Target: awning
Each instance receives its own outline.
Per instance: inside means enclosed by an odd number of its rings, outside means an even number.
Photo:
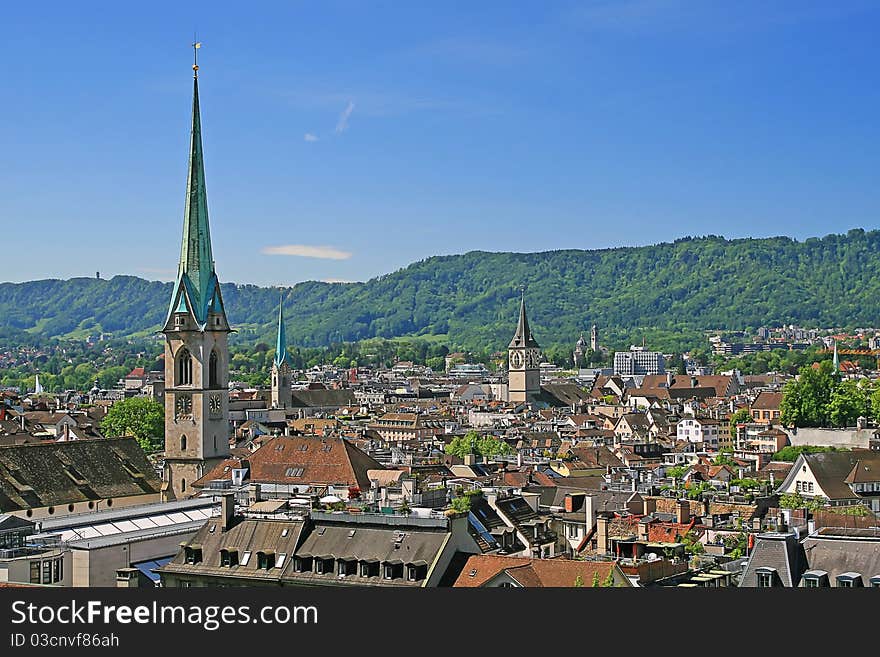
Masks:
[[[141,562],[132,564],[131,566],[138,569],[142,573],[154,582],[158,583],[160,581],[160,577],[157,573],[153,572],[153,569],[163,566],[170,562],[173,558],[173,556],[169,556],[160,559]]]

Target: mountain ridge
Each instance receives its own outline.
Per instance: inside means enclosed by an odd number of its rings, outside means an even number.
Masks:
[[[394,271],[360,282],[303,281],[292,286],[282,286],[288,335],[293,345],[312,346],[377,337],[392,338],[413,335],[445,335],[451,344],[484,348],[508,338],[515,327],[520,287],[525,284],[530,320],[541,344],[567,344],[592,325],[630,329],[641,327],[739,330],[767,324],[880,325],[880,230],[853,229],[845,233],[799,240],[785,236],[728,239],[715,235],[682,238],[646,246],[622,246],[597,249],[565,249],[528,253],[475,251],[428,257]],[[173,284],[122,274],[106,279],[83,277],[44,279],[19,283],[0,283],[0,326],[46,337],[77,337],[98,331],[122,335],[146,335],[161,328]],[[252,284],[221,283],[230,322],[241,340],[264,339],[274,333],[279,286],[263,287]]]

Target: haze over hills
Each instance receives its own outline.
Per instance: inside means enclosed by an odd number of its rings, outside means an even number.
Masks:
[[[432,257],[362,283],[305,282],[283,289],[288,338],[294,345],[317,346],[333,341],[416,335],[445,335],[450,344],[465,346],[505,345],[515,325],[521,284],[525,286],[530,319],[541,346],[569,343],[594,323],[601,327],[636,328],[738,329],[785,323],[820,326],[880,324],[880,231],[855,229],[846,234],[796,241],[786,237],[729,240],[714,236],[681,239],[652,246],[525,253],[470,252],[460,255]],[[144,280],[133,276],[117,276],[109,280],[81,278],[0,284],[0,326],[48,337],[82,336],[103,331],[119,335],[144,335],[157,331],[167,311],[172,284]],[[221,286],[228,315],[239,340],[270,339],[274,335],[279,289],[226,283]]]

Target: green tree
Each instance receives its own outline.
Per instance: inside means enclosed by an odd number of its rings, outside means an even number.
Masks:
[[[593,576],[591,584],[591,587],[599,587],[600,585],[600,578],[598,572],[596,571]]]
[[[809,454],[827,452],[838,451],[838,449],[833,447],[804,445],[798,446],[787,446],[776,452],[772,455],[772,460],[777,461],[781,461],[794,462],[801,453]]]
[[[124,436],[134,436],[145,451],[155,451],[157,445],[161,444],[164,433],[164,405],[150,397],[140,396],[125,399],[114,403],[108,410],[101,422],[101,428],[104,434],[109,437]]]
[[[574,587],[581,588],[579,587],[584,587],[584,581],[581,575],[579,574],[578,574],[575,579],[574,583]]]
[[[613,568],[609,570],[608,575],[603,579],[601,586],[604,587],[614,587],[614,579]]]
[[[829,405],[833,392],[838,384],[838,375],[834,371],[830,361],[824,360],[817,367],[805,366],[800,369],[798,378],[788,382],[783,389],[783,397],[780,406],[782,423],[788,426],[805,427],[821,427],[828,426],[830,419],[830,410]]]
[[[472,454],[487,457],[511,453],[512,449],[507,443],[490,435],[482,436],[477,431],[469,431],[463,436],[458,436],[445,446],[445,453],[463,458],[467,455]]]
[[[736,438],[736,425],[739,423],[748,423],[752,421],[752,417],[748,408],[744,408],[738,410],[731,415],[729,422],[729,431],[731,438]]]
[[[836,427],[854,426],[858,417],[869,414],[870,402],[867,388],[859,381],[849,379],[841,382],[833,388],[828,404],[828,417],[832,425]]]

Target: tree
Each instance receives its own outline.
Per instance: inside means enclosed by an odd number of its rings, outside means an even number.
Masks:
[[[600,580],[598,572],[596,571],[593,576],[591,584],[591,587],[599,587],[600,585]]]
[[[737,423],[747,423],[752,421],[752,417],[749,410],[746,408],[738,410],[731,415],[729,422],[729,430],[731,438],[737,438],[736,427]]]
[[[614,577],[613,568],[609,570],[608,575],[603,579],[601,586],[604,587],[614,587]]]
[[[783,397],[780,406],[782,423],[788,426],[805,427],[824,427],[830,423],[830,404],[833,392],[839,383],[839,378],[830,361],[826,360],[819,363],[817,367],[807,366],[801,368],[797,379],[789,381],[783,389]],[[845,412],[846,404],[841,400],[839,413]]]
[[[164,433],[164,405],[150,397],[139,396],[125,399],[114,403],[108,410],[101,422],[101,428],[104,434],[109,437],[126,436],[134,436],[143,449],[148,452],[157,450],[156,445],[161,443]]]
[[[704,552],[704,547],[694,532],[688,531],[680,540],[684,545],[685,552],[691,555],[697,555]]]
[[[488,457],[511,453],[512,449],[507,443],[490,435],[482,436],[475,431],[469,431],[463,436],[459,436],[453,439],[445,448],[445,453],[463,458],[468,455],[473,454]]]
[[[867,388],[861,382],[850,379],[841,382],[832,390],[828,404],[828,416],[832,425],[836,427],[854,426],[858,417],[868,414],[870,405]]]
[[[574,587],[584,587],[584,581],[581,575],[579,574],[578,574],[575,579],[574,583]]]
[[[821,446],[802,445],[798,446],[787,446],[772,455],[772,460],[777,461],[781,461],[794,462],[800,454],[804,453],[808,454],[826,452],[838,451],[837,448]]]

